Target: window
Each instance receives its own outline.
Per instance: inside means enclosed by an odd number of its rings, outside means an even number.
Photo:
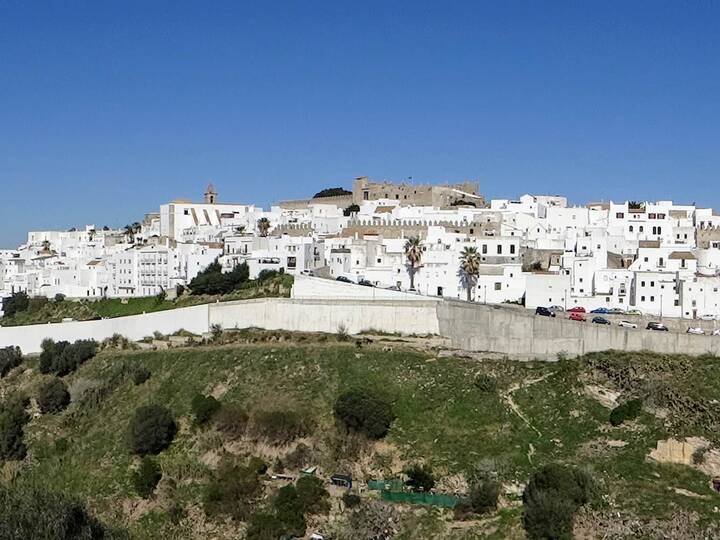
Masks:
[[[641,281],[641,287],[645,287],[645,281]]]
[[[511,254],[515,254],[515,246],[516,245],[512,244],[510,246],[510,252]]]
[[[654,296],[650,296],[650,301],[653,302],[654,302],[655,299]]]
[[[494,290],[498,291],[501,290],[501,286],[502,286],[501,282],[495,282],[494,285]]]
[[[487,246],[488,245],[484,244],[482,246],[482,254],[487,254],[488,248],[487,250]]]
[[[623,212],[620,212],[616,213],[616,218],[618,219],[622,219],[624,218],[624,214]]]
[[[634,229],[633,225],[630,225],[629,228],[629,232],[633,232],[634,230]]]
[[[654,287],[655,285],[654,281],[651,281],[650,284],[651,287]]]
[[[503,245],[499,244],[497,246],[497,254],[500,255],[502,254],[502,246]]]
[[[639,228],[639,232],[644,232],[644,227],[641,225]]]

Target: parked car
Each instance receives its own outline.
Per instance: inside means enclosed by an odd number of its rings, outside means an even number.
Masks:
[[[573,313],[584,313],[586,312],[585,308],[580,306],[576,306],[567,310],[568,312]]]
[[[635,329],[639,328],[638,327],[638,325],[629,321],[625,320],[622,320],[617,324],[621,327]]]
[[[535,314],[537,315],[549,317],[556,317],[555,313],[549,309],[544,307],[538,306],[536,309]]]
[[[611,311],[607,308],[606,308],[600,307],[602,308],[597,308],[591,311],[590,313],[595,314],[609,314],[610,312]]]
[[[563,306],[559,306],[555,305],[553,307],[552,305],[549,309],[554,312],[561,312],[565,311],[564,307]]]
[[[717,330],[713,330],[711,334],[713,336],[720,336],[720,329],[715,329]]]
[[[610,321],[603,317],[597,316],[592,319],[592,323],[606,325],[611,325]]]
[[[701,316],[701,319],[705,321],[709,321],[720,320],[720,317],[710,314],[706,314]]]
[[[572,312],[569,316],[569,320],[571,320],[581,322],[585,322],[586,318],[580,313],[576,312]]]
[[[344,276],[338,276],[336,279],[336,281],[347,283],[354,283],[350,279]]]
[[[627,315],[642,316],[642,312],[639,310],[634,309],[626,312]]]
[[[619,308],[610,308],[612,309],[608,310],[608,314],[618,315],[625,314],[625,312],[623,309]]]
[[[373,283],[368,280],[364,279],[360,279],[362,280],[359,280],[358,284],[362,286],[374,287]]]
[[[646,329],[650,330],[661,331],[669,331],[668,327],[663,324],[664,323],[656,322],[649,322],[647,325]]]
[[[686,332],[686,333],[696,335],[704,335],[704,331],[699,327],[689,327]]]

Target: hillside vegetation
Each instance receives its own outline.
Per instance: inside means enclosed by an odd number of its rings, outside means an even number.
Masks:
[[[3,400],[18,391],[30,397],[23,439],[27,455],[8,458],[2,467],[2,485],[21,493],[37,491],[82,502],[92,518],[134,538],[271,538],[294,531],[319,532],[327,538],[523,538],[541,525],[536,516],[569,516],[570,530],[559,528],[558,537],[605,538],[646,537],[699,538],[716,536],[720,495],[712,488],[712,478],[720,473],[720,401],[720,365],[714,357],[665,356],[607,351],[556,363],[528,363],[460,358],[424,349],[422,341],[392,337],[348,337],[245,330],[215,336],[214,343],[163,351],[102,351],[61,378],[72,400],[42,414],[35,400],[41,388],[58,387],[57,372],[40,372],[38,359],[13,360],[0,385]],[[368,479],[401,479],[419,491],[421,487],[462,499],[455,510],[380,501],[378,492],[357,491]],[[301,469],[312,466],[322,481],[304,480],[291,483],[271,479],[277,473],[299,478]],[[352,474],[355,484],[351,494],[326,482],[335,473]],[[693,457],[674,451],[672,437]],[[353,414],[358,410],[369,411],[363,419]],[[161,435],[149,442],[148,432]]]
[[[16,326],[34,324],[56,323],[68,319],[80,321],[119,317],[172,309],[222,301],[243,300],[268,297],[289,297],[293,281],[292,275],[272,275],[266,279],[250,280],[243,283],[235,290],[221,294],[192,294],[188,291],[181,290],[181,296],[169,300],[164,293],[155,297],[130,298],[128,299],[72,300],[59,297],[57,299],[33,298],[28,299],[26,309],[0,319],[0,326]]]

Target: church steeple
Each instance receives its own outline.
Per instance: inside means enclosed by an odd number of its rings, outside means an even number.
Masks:
[[[204,202],[207,204],[215,204],[217,201],[217,193],[212,183],[209,183],[206,189],[204,196]]]

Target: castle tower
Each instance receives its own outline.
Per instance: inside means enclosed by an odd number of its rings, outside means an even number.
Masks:
[[[209,183],[206,189],[204,196],[204,200],[205,204],[215,204],[217,201],[217,193],[212,183]]]

